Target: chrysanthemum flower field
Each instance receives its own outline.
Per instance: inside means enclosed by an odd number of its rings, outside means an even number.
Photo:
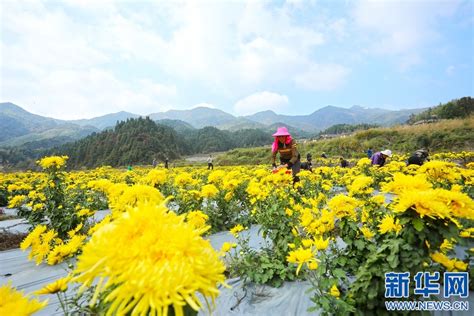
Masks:
[[[67,276],[56,281],[33,293],[25,293],[13,287],[6,277],[1,280],[0,315],[30,315],[48,304],[41,296],[53,293],[59,297],[63,314],[148,315],[192,315],[201,310],[212,312],[222,287],[231,287],[226,280],[238,277],[246,284],[266,284],[277,288],[286,282],[308,281],[312,288],[305,294],[314,302],[311,311],[334,315],[381,315],[385,313],[385,272],[467,272],[472,275],[474,248],[474,152],[434,154],[423,166],[406,166],[405,156],[395,156],[383,167],[372,167],[368,159],[352,160],[350,168],[340,168],[336,159],[316,161],[312,172],[302,170],[299,182],[293,183],[292,175],[282,171],[274,174],[267,166],[218,167],[210,171],[202,167],[183,167],[171,169],[143,167],[126,170],[104,167],[92,170],[66,172],[67,157],[47,157],[37,162],[42,172],[0,173],[0,204],[17,209],[19,216],[31,223],[31,231],[20,245],[36,265],[68,264]],[[207,238],[210,234],[229,230],[236,242],[225,242],[221,249],[214,249]],[[246,232],[252,226],[258,227],[260,235],[268,242],[260,249],[251,248]],[[91,220],[98,210],[111,210],[102,221]]]

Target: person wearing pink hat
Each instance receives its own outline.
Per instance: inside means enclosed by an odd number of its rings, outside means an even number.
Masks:
[[[272,167],[277,169],[276,160],[277,152],[280,156],[280,164],[285,167],[291,169],[295,181],[299,181],[296,175],[298,174],[301,168],[300,155],[297,149],[296,142],[291,136],[286,127],[279,127],[276,132],[272,136],[274,137],[274,141],[272,145]]]

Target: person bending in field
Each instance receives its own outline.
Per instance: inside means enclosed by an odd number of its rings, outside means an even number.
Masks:
[[[346,160],[342,157],[340,157],[340,166],[343,168],[347,168],[349,165],[348,161]]]
[[[276,161],[276,157],[279,152],[280,165],[287,168],[292,170],[294,182],[300,181],[297,175],[300,171],[301,167],[300,155],[297,149],[296,141],[292,138],[286,127],[279,127],[276,132],[272,136],[274,137],[274,141],[272,145],[272,166],[275,170],[277,168]]]
[[[381,167],[382,166],[385,164],[386,160],[387,157],[391,157],[392,155],[392,154],[391,150],[384,150],[380,152],[378,152],[372,155],[371,160],[372,165],[377,165]]]
[[[307,161],[301,163],[301,169],[310,171],[311,173],[312,171],[312,157],[310,153],[308,153],[307,156]]]
[[[424,149],[420,149],[420,150],[415,151],[408,159],[407,165],[415,164],[421,166],[425,161],[429,161],[429,154],[428,150]]]

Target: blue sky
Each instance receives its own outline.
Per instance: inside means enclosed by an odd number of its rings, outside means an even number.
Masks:
[[[246,115],[269,109],[282,114],[309,114],[326,105],[348,107],[355,105],[393,109],[427,107],[461,97],[474,95],[474,1],[448,0],[325,1],[321,0],[297,1],[100,1],[90,0],[38,1],[7,1],[0,3],[1,37],[0,101],[15,103],[34,113],[65,119],[87,118],[119,111],[147,114],[174,109],[187,109],[199,106],[215,107],[236,115]]]

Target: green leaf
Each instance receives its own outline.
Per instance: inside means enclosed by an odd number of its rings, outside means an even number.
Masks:
[[[365,244],[363,240],[357,239],[359,240],[355,240],[354,243],[358,250],[363,250],[365,248]]]
[[[309,308],[306,310],[310,313],[317,311],[319,308],[317,306],[313,306]]]
[[[387,260],[389,264],[389,266],[393,269],[394,269],[398,266],[399,262],[399,259],[397,255],[392,254],[388,256],[387,255]]]
[[[421,232],[424,228],[424,224],[422,220],[418,218],[417,218],[412,221],[413,225],[414,228],[419,232]]]
[[[346,276],[346,274],[344,270],[340,269],[336,269],[333,271],[333,275],[338,278],[342,278]]]

